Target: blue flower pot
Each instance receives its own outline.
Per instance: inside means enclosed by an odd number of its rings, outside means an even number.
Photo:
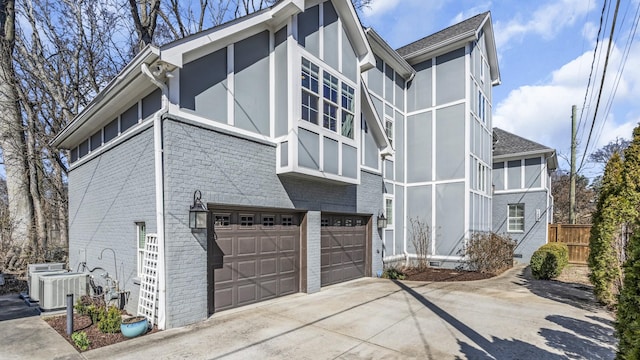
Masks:
[[[136,337],[143,334],[147,332],[148,326],[148,319],[143,316],[135,316],[127,319],[123,319],[121,323],[121,332],[125,337],[130,338]]]

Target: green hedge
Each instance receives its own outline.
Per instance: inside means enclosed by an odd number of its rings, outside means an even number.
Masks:
[[[558,277],[568,262],[568,248],[566,244],[562,243],[549,243],[542,246],[533,253],[530,263],[532,274],[537,279],[549,279]]]

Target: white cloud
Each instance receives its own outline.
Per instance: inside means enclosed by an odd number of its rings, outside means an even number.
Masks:
[[[559,153],[568,154],[570,145],[571,113],[571,105],[577,105],[579,117],[584,99],[593,54],[590,50],[552,72],[549,80],[542,84],[522,86],[510,92],[508,96],[494,107],[494,125],[542,144],[556,149]],[[617,137],[630,138],[633,129],[640,119],[635,99],[640,88],[640,70],[632,66],[627,66],[619,85],[609,113],[605,114],[608,102],[612,95],[615,78],[620,66],[621,50],[614,46],[591,142],[588,153],[606,144]],[[580,157],[585,147],[596,103],[597,94],[590,94],[578,135]],[[628,62],[640,58],[640,47],[636,46],[630,54]],[[599,87],[602,73],[600,69],[593,75],[592,83]],[[608,120],[602,121],[606,114]]]
[[[449,25],[453,25],[463,21],[478,14],[482,13],[489,10],[492,5],[492,1],[484,1],[473,7],[468,8],[456,14],[451,21]]]
[[[505,22],[497,21],[494,26],[495,27],[496,41],[498,49],[506,48],[508,43],[515,40],[520,41],[527,35],[532,34],[536,34],[547,40],[551,39],[566,27],[585,20],[585,15],[594,8],[595,4],[591,1],[577,0],[563,0],[559,1],[552,1],[546,4],[529,14],[516,13],[511,20]]]

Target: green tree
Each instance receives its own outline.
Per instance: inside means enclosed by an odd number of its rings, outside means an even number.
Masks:
[[[619,299],[619,303],[617,315],[616,329],[619,340],[617,359],[640,359],[640,233],[636,233],[632,238],[629,245],[630,255],[624,267],[624,282]]]
[[[616,329],[619,340],[618,359],[640,359],[640,231],[635,231],[628,245],[627,252],[628,256],[623,269],[624,279],[618,302]],[[624,163],[620,193],[621,206],[620,210],[621,216],[628,216],[628,219],[633,219],[634,229],[640,222],[638,216],[638,201],[640,197],[640,125],[634,129],[633,138],[630,145],[624,152]]]
[[[619,195],[622,178],[623,163],[619,154],[614,153],[606,165],[595,212],[593,217],[590,240],[590,252],[588,260],[590,271],[590,279],[594,287],[594,294],[601,303],[611,306],[615,304],[622,278],[622,264],[616,250],[616,238],[620,233],[619,228],[623,221],[618,210],[622,204]]]

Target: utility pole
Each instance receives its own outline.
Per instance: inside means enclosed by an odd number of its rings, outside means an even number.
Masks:
[[[571,149],[570,180],[569,203],[569,224],[576,224],[576,207],[575,203],[576,191],[576,136],[577,129],[576,124],[576,105],[572,105],[572,115],[571,119],[572,123],[571,140]]]

